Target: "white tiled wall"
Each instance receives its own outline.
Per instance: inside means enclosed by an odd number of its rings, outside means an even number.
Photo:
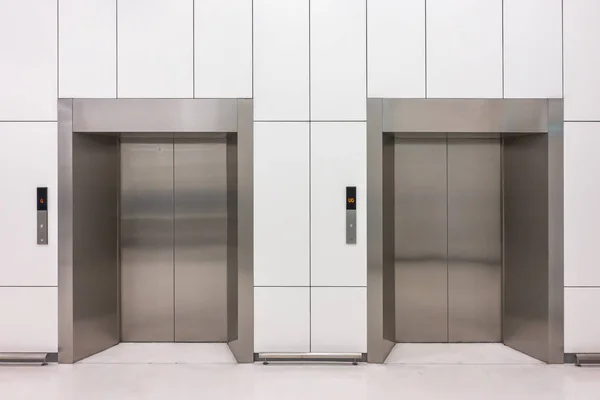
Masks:
[[[348,352],[367,352],[367,292],[366,287],[313,287],[311,291],[311,352],[337,352],[341,353]]]
[[[312,122],[311,127],[311,285],[316,286],[366,286],[366,204],[368,200],[366,196],[366,122]],[[346,186],[357,186],[357,243],[353,245],[346,245]]]
[[[600,224],[600,212],[596,211],[600,202],[600,184],[597,183],[600,172],[600,158],[597,152],[600,147],[600,122],[574,122],[565,124],[564,155],[565,168],[564,173],[564,207],[565,211],[564,232],[564,249],[565,265],[569,267],[565,269],[565,286],[595,286],[600,288],[600,265],[597,260],[598,250],[598,232],[597,228]]]
[[[295,352],[302,353],[310,351],[310,287],[256,287],[254,301],[254,323],[255,329],[254,352]]]
[[[309,225],[310,221],[309,174],[309,122],[256,122],[254,128],[254,286],[309,286],[309,251]]]
[[[504,98],[562,98],[562,0],[504,0]]]
[[[68,98],[116,98],[116,80],[117,72],[116,55],[117,49],[116,36],[117,32],[116,19],[116,0],[60,0],[59,8],[59,97]]]
[[[366,96],[451,98],[560,97],[564,85],[565,125],[565,351],[600,351],[600,332],[592,319],[600,305],[600,277],[595,258],[594,227],[600,223],[598,180],[600,169],[595,152],[600,125],[599,79],[600,61],[600,2],[591,0],[511,0],[224,0],[0,0],[0,162],[0,219],[0,322],[0,351],[56,351],[56,211],[56,97],[254,97],[256,126],[255,169],[255,244],[256,284],[275,287],[256,287],[255,311],[256,351],[363,351],[366,322],[363,311],[366,273],[364,208]],[[50,187],[50,246],[37,247],[29,210],[36,186]],[[341,199],[345,185],[358,186],[359,216],[357,246],[345,246]],[[43,328],[25,322],[24,315],[42,318]],[[295,224],[288,239],[280,234],[285,224]]]
[[[600,47],[597,40],[600,35],[600,2],[596,0],[564,0],[564,88],[565,92],[564,117],[566,121],[600,121],[600,103],[597,98],[600,92],[600,80],[597,73],[600,69]]]
[[[565,352],[570,353],[600,353],[600,319],[597,318],[598,305],[600,304],[600,287],[588,288],[573,288],[567,287],[565,290],[565,322]]]
[[[56,352],[58,348],[58,294],[57,287],[0,287],[0,318],[2,322],[2,329],[0,329],[0,348],[2,352]]]
[[[0,286],[57,286],[57,142],[56,138],[57,122],[0,122],[0,180],[2,187],[0,194],[0,268]],[[48,245],[37,247],[36,224],[36,189],[39,185],[48,187]],[[3,307],[12,308],[14,304],[0,302],[0,314]]]
[[[368,97],[397,98],[425,98],[425,0],[368,0],[368,36]]]
[[[502,98],[502,0],[428,0],[426,4],[427,16],[427,97],[434,98]]]
[[[194,21],[195,70],[195,98],[218,98],[222,97],[237,98],[252,98],[252,0],[194,0]],[[190,4],[190,0],[184,0],[185,5]],[[188,18],[188,24],[192,24],[189,13]]]
[[[0,0],[0,121],[52,121],[57,119],[56,99],[57,95],[57,0]]]
[[[118,97],[125,98],[193,98],[194,52],[193,42],[194,38],[193,2],[189,0],[119,0],[117,4],[118,46],[117,54],[118,60]]]
[[[310,15],[311,85],[311,121],[327,121],[366,120],[366,0],[320,0],[311,2]]]
[[[282,121],[309,121],[309,0],[254,0],[254,120],[265,121],[271,120]]]

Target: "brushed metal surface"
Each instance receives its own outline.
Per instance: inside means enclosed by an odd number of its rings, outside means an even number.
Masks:
[[[238,293],[238,286],[239,282],[238,271],[238,181],[238,153],[237,134],[227,134],[226,141],[226,163],[227,185],[227,297],[226,301],[227,305],[227,342],[238,339],[238,302],[239,298]]]
[[[540,133],[548,136],[547,159],[544,176],[539,175],[542,181],[547,180],[548,189],[544,201],[546,206],[532,207],[526,222],[533,218],[545,219],[548,226],[545,239],[548,261],[543,261],[537,248],[530,255],[519,254],[519,239],[515,233],[509,234],[509,225],[516,229],[524,223],[513,216],[506,215],[507,186],[517,187],[537,174],[523,173],[528,167],[527,157],[538,157],[542,153],[522,151],[520,155],[513,155],[517,160],[513,178],[508,179],[506,171],[507,167],[503,164],[503,224],[505,282],[503,305],[503,342],[508,345],[549,363],[562,363],[564,358],[563,251],[563,99],[534,99],[526,100],[504,99],[391,99],[369,98],[367,102],[368,111],[367,164],[369,202],[367,223],[368,285],[368,362],[384,362],[390,344],[384,338],[384,327],[392,319],[383,315],[390,296],[384,302],[384,236],[392,236],[384,232],[386,219],[391,218],[390,212],[384,213],[384,198],[390,184],[382,184],[384,172],[391,168],[382,162],[385,137],[418,138],[424,133],[451,138],[466,138],[501,137],[503,141],[503,163],[506,163],[507,141],[518,140]],[[527,277],[527,263],[520,263],[523,277],[509,272],[508,253],[513,253],[516,260],[525,261],[529,258],[537,268],[545,268],[550,276],[538,278],[540,285],[546,285],[547,295],[538,293]],[[530,296],[539,296],[532,303],[546,302],[546,315],[536,315],[535,308],[530,303],[518,310],[531,288]],[[536,190],[531,188],[519,194],[519,190],[508,190],[519,197]],[[514,208],[519,209],[519,199],[513,198]],[[539,226],[528,230],[538,235]],[[539,239],[528,237],[531,244]]]
[[[506,344],[533,357],[544,361],[548,361],[549,307],[549,272],[548,265],[549,257],[548,210],[548,134],[534,136],[505,138],[503,151],[504,173],[504,242],[504,313],[503,336]]]
[[[48,211],[39,211],[39,209],[36,213],[37,243],[39,245],[48,245],[48,228],[47,226],[48,222]]]
[[[235,340],[230,340],[229,346],[236,360],[241,363],[254,363],[254,292],[253,269],[253,153],[253,105],[252,100],[238,99],[237,130],[237,215],[238,220],[237,231],[238,258],[237,267],[237,315],[238,321],[237,326],[238,330]]]
[[[501,185],[501,144],[499,139],[448,139],[448,195],[448,342],[500,342],[502,338],[501,331],[502,291],[502,249],[501,204],[502,200]]]
[[[395,344],[395,290],[394,267],[394,244],[393,237],[386,234],[394,232],[393,205],[394,188],[393,175],[394,156],[394,140],[392,136],[382,135],[382,99],[368,99],[367,104],[368,119],[367,124],[367,233],[367,287],[367,356],[368,362],[377,363],[383,363]]]
[[[174,272],[175,342],[227,342],[227,190],[226,139],[223,135],[220,139],[205,139],[201,140],[179,139],[174,143]]]
[[[108,132],[118,133],[123,132],[229,132],[237,132],[237,99],[73,99],[73,128],[75,132],[89,133]]]
[[[74,184],[73,143],[75,132],[84,133],[88,136],[104,136],[116,138],[120,136],[153,138],[160,137],[184,136],[190,132],[195,137],[214,137],[216,132],[227,132],[237,143],[230,152],[236,159],[227,164],[238,172],[234,179],[227,178],[235,185],[236,201],[228,205],[237,209],[237,220],[231,230],[236,240],[228,240],[231,252],[237,255],[236,262],[229,263],[228,272],[233,279],[228,280],[229,287],[228,298],[234,305],[228,304],[230,339],[229,345],[238,362],[253,362],[253,193],[252,189],[253,175],[253,103],[250,99],[58,99],[58,189],[59,327],[59,363],[72,363],[89,355],[82,353],[75,347],[75,343],[94,342],[93,335],[105,335],[101,324],[77,324],[74,310],[76,299],[74,292],[86,292],[74,278],[74,210],[82,207],[78,200],[72,195],[78,184]],[[104,282],[113,282],[119,286],[119,274],[112,275],[112,269],[96,270],[96,277]],[[120,319],[118,309],[116,313],[106,313],[105,321],[118,327]],[[91,183],[98,172],[92,168],[84,178]],[[102,350],[113,345],[111,334],[106,341]],[[83,224],[87,232],[95,232],[89,225]],[[114,297],[118,305],[120,300],[118,292]],[[119,209],[119,201],[114,201],[112,205]],[[87,325],[89,329],[75,329]],[[118,342],[119,328],[116,333]],[[120,168],[117,161],[115,168]]]
[[[119,229],[118,208],[119,186],[119,147],[118,138],[114,136],[89,136],[75,133],[72,138],[73,152],[73,290],[74,346],[75,361],[81,359],[110,347],[119,342],[118,272],[119,268],[118,233]]]
[[[121,144],[121,339],[126,342],[174,342],[174,320],[173,217],[173,141],[158,140],[153,143],[146,138],[144,142],[124,141]]]
[[[543,133],[548,132],[548,109],[546,100],[513,99],[509,100],[497,99],[383,99],[383,132],[407,132],[414,133],[427,132],[450,133]]]
[[[58,243],[57,249],[58,257],[58,359],[59,363],[72,363],[79,360],[79,355],[75,354],[74,341],[75,334],[73,330],[74,325],[73,304],[73,292],[74,288],[73,275],[73,160],[72,141],[73,137],[72,126],[72,99],[59,99],[57,106],[58,115],[57,144],[58,174],[57,179]]]
[[[395,279],[396,342],[444,342],[448,340],[447,319],[447,189],[446,175],[447,148],[445,139],[397,139],[395,147]]]
[[[357,218],[357,210],[346,210],[346,244],[356,244],[357,242],[356,230]]]
[[[559,99],[549,99],[548,104],[549,111],[548,152],[548,231],[549,251],[548,258],[549,280],[549,324],[548,355],[546,361],[553,364],[559,364],[564,362],[564,195],[564,128],[563,101]]]

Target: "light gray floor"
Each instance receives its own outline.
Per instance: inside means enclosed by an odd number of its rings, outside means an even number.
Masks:
[[[106,399],[117,400],[148,399],[222,399],[301,400],[404,399],[493,400],[498,399],[521,400],[600,399],[600,368],[564,366],[530,365],[418,365],[399,364],[379,365],[270,365],[254,364],[248,365],[214,364],[93,364],[55,365],[43,367],[0,367],[0,398],[14,400],[42,399],[63,400],[77,399],[86,400]]]

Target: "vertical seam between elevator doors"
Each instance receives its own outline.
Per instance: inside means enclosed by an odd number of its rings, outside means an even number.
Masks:
[[[447,272],[446,283],[447,287],[446,316],[447,327],[446,334],[446,341],[450,343],[449,334],[450,311],[449,302],[450,297],[449,292],[449,255],[450,257],[449,250],[449,140],[448,133],[446,133],[446,246],[446,274]]]
[[[175,248],[175,223],[176,219],[175,208],[175,142],[174,133],[172,133],[172,141],[171,139],[172,147],[172,248],[172,260],[173,282],[173,342],[176,342],[176,286],[175,275],[176,271]]]

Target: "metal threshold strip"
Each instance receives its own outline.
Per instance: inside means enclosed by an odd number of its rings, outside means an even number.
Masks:
[[[600,366],[600,353],[579,353],[575,354],[575,365],[580,367],[588,365],[589,366]]]
[[[42,366],[48,364],[47,359],[48,353],[0,353],[0,365],[36,365],[38,364]]]
[[[262,361],[266,366],[270,362],[350,362],[356,366],[359,362],[365,361],[366,357],[363,353],[258,353],[255,359],[257,361]]]

